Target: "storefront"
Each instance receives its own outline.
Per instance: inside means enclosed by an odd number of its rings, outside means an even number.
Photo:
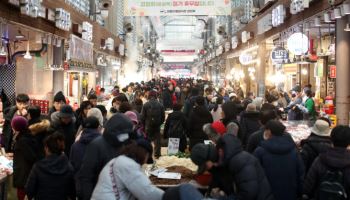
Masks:
[[[70,35],[69,47],[66,54],[67,61],[65,63],[64,70],[65,68],[64,77],[64,92],[66,96],[69,100],[71,105],[77,104],[79,105],[83,100],[87,99],[90,90],[95,90],[96,82],[96,66],[93,61],[93,43],[84,40],[74,35]]]

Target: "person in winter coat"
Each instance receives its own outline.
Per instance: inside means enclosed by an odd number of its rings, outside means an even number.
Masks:
[[[206,199],[203,196],[193,185],[189,184],[181,184],[181,185],[167,189],[164,194],[162,200],[204,200]]]
[[[149,100],[143,107],[141,115],[141,120],[145,127],[145,131],[149,139],[153,142],[154,142],[155,148],[154,156],[158,158],[161,154],[161,141],[160,126],[164,123],[165,119],[165,112],[164,107],[157,99],[157,92],[153,91],[152,90],[149,94]]]
[[[315,123],[316,119],[317,113],[315,109],[315,103],[313,99],[313,95],[311,90],[305,90],[304,93],[305,98],[306,96],[306,100],[304,104],[305,105],[298,104],[297,107],[301,110],[302,110],[304,116],[304,120],[308,120],[309,124],[309,125],[313,125]]]
[[[212,141],[214,144],[218,144],[217,143],[222,136],[227,132],[225,125],[220,121],[214,121],[216,122],[205,124],[203,127],[203,131],[208,135],[208,139]]]
[[[195,145],[199,143],[203,143],[205,141],[203,140],[208,140],[208,136],[204,133],[203,129],[203,125],[207,124],[208,123],[212,123],[213,121],[212,115],[210,113],[207,109],[204,104],[204,97],[200,96],[199,95],[196,99],[195,106],[192,112],[189,117],[188,122],[188,135],[190,142],[190,149]]]
[[[62,200],[75,199],[74,175],[73,168],[69,162],[68,158],[64,155],[64,148],[65,144],[63,135],[58,133],[54,133],[45,139],[45,145],[46,157],[35,164],[32,169],[30,175],[26,184],[25,189],[27,196],[29,200],[35,199],[36,200]]]
[[[28,117],[27,115],[28,121],[28,128],[31,133],[35,138],[40,149],[39,150],[39,159],[41,159],[45,157],[44,144],[44,140],[50,133],[50,121],[46,119],[41,119],[41,110],[39,106],[30,106],[28,109]]]
[[[20,116],[15,116],[12,120],[11,125],[13,129],[14,134],[13,139],[14,139],[13,144],[13,185],[17,190],[17,196],[19,200],[24,200],[25,194],[24,188],[31,170],[34,164],[39,158],[39,147],[37,142],[33,135],[32,136],[28,128],[28,121],[24,117]]]
[[[187,133],[187,120],[184,113],[181,112],[182,106],[181,104],[175,104],[173,108],[173,112],[169,114],[165,123],[164,133],[164,137],[165,139],[172,138],[179,138],[180,140],[179,151],[184,152],[187,147],[187,139],[186,135]]]
[[[314,161],[319,155],[320,154],[325,152],[332,146],[332,142],[330,136],[331,131],[329,122],[321,119],[318,119],[315,123],[311,130],[311,135],[306,139],[301,141],[301,156],[304,162],[305,167],[305,171],[308,172],[309,169]]]
[[[74,143],[75,139],[76,132],[75,125],[76,118],[75,118],[73,110],[71,106],[69,105],[64,105],[59,112],[56,112],[51,115],[51,127],[53,131],[51,132],[58,132],[64,135],[65,137],[65,154],[69,157],[71,145]]]
[[[172,97],[174,90],[174,86],[173,84],[169,84],[163,91],[162,95],[163,99],[163,104],[165,109],[168,110],[168,109],[171,110],[173,108],[173,104]]]
[[[214,121],[218,121],[221,120],[222,116],[222,105],[224,100],[223,97],[219,96],[220,97],[214,97],[212,101],[214,101],[215,104],[213,109],[211,111],[212,116]]]
[[[238,115],[237,106],[234,102],[227,102],[222,105],[222,121],[226,127],[227,133],[228,134],[232,134],[238,137],[240,138],[238,139],[242,139],[241,131],[239,123],[237,119],[237,113]]]
[[[216,148],[212,145],[198,144],[193,147],[191,154],[191,159],[198,167],[198,173],[201,174],[206,171],[208,171],[212,174],[213,178],[210,188],[211,192],[219,190],[223,192],[214,192],[220,194],[224,193],[227,199],[244,200],[272,200],[273,198],[271,191],[270,186],[262,168],[256,158],[250,154],[242,150],[241,144],[238,138],[231,134],[225,134],[217,143]],[[222,195],[212,194],[217,199],[221,198],[225,199]]]
[[[186,116],[186,117],[190,117],[189,116],[191,113],[195,105],[196,98],[199,96],[199,89],[197,88],[192,88],[191,93],[191,94],[187,99],[185,102],[184,106],[184,110],[183,111]]]
[[[83,101],[80,105],[79,109],[76,110],[76,118],[75,129],[78,130],[82,124],[84,120],[87,116],[88,112],[92,107],[92,105],[90,101]]]
[[[12,119],[16,116],[21,116],[26,117],[27,113],[27,108],[29,105],[29,96],[26,94],[18,94],[16,98],[16,105],[8,108],[3,111],[3,113],[5,121],[3,127],[3,138],[1,141],[1,146],[4,147],[6,152],[12,152],[12,141],[13,133],[12,129],[11,124]]]
[[[288,120],[303,120],[303,115],[302,111],[297,105],[303,104],[302,103],[302,99],[301,92],[299,91],[294,91],[293,89],[292,94],[292,100],[284,110],[286,112],[288,112]]]
[[[257,157],[265,171],[267,177],[271,186],[272,191],[276,200],[295,200],[301,197],[304,172],[304,166],[293,141],[291,137],[285,134],[285,126],[280,122],[276,120],[270,120],[265,126],[264,136],[267,140],[262,142],[260,146],[255,150],[254,155]]]
[[[333,143],[333,147],[328,149],[326,152],[320,154],[316,159],[312,165],[306,177],[304,185],[303,196],[304,199],[313,199],[317,200],[322,199],[339,199],[349,199],[350,189],[350,128],[347,126],[337,126],[332,130],[331,135],[331,139]],[[335,196],[331,196],[329,193],[325,192],[322,195],[320,186],[323,181],[329,181],[331,180],[324,180],[325,176],[331,172],[341,172],[342,175],[340,179],[341,185],[345,191],[343,191],[347,194],[347,198],[343,195],[337,196],[340,198],[334,198]],[[337,191],[337,195],[341,191]],[[339,196],[343,197],[341,198]]]
[[[91,108],[88,112],[87,114],[87,118],[91,117],[95,117],[98,120],[99,124],[98,128],[97,128],[99,133],[102,134],[103,132],[103,116],[100,110],[101,109],[96,108]],[[85,120],[84,120],[82,125],[79,128],[77,132],[76,139],[75,137],[75,142],[77,142],[80,138],[84,128],[83,125]]]
[[[277,114],[275,111],[274,106],[273,106],[270,104],[264,104],[261,109],[260,116],[260,122],[262,125],[259,130],[251,134],[248,140],[247,144],[246,149],[249,153],[253,153],[256,149],[256,148],[260,146],[261,142],[265,141],[264,140],[264,127],[267,122],[271,120],[277,119]]]
[[[63,93],[64,92],[60,91],[56,93],[53,100],[53,105],[49,110],[49,114],[48,116],[50,120],[52,113],[57,112],[55,111],[60,111],[61,107],[66,104],[66,98]]]
[[[74,169],[75,173],[79,170],[81,166],[82,160],[84,157],[86,148],[89,143],[97,137],[102,135],[101,134],[99,130],[100,124],[99,120],[95,117],[91,116],[86,118],[83,123],[83,128],[81,136],[79,140],[72,145],[70,154],[69,159]]]
[[[261,125],[259,121],[260,116],[260,112],[257,111],[256,108],[255,104],[251,103],[247,105],[246,111],[243,112],[241,117],[240,120],[240,125],[242,137],[242,144],[244,148],[246,147],[248,140],[249,136],[260,129]]]
[[[81,191],[77,191],[78,198],[84,200],[90,200],[93,190],[97,182],[99,174],[105,165],[112,159],[118,156],[120,148],[129,141],[130,136],[133,131],[133,125],[131,121],[123,114],[117,113],[110,118],[105,127],[103,135],[96,138],[87,146],[84,157],[82,161],[81,167],[77,174],[77,179],[78,183],[81,187]]]
[[[110,161],[103,169],[100,174],[98,182],[95,188],[91,199],[94,200],[143,200],[161,200],[164,193],[165,192],[153,185],[142,169],[141,166],[147,162],[148,158],[152,156],[152,145],[146,140],[140,139],[126,146],[119,156]]]

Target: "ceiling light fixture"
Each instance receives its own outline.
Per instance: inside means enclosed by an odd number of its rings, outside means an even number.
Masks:
[[[327,23],[331,23],[331,21],[330,14],[327,12],[325,12],[324,15],[324,22]]]
[[[348,2],[344,2],[342,6],[342,10],[344,15],[350,15],[350,3]]]
[[[341,16],[341,12],[339,8],[335,8],[334,11],[334,17],[335,19],[339,19],[343,16]]]
[[[29,45],[29,41],[30,43],[29,38],[29,31],[28,33],[28,39],[27,44],[27,48],[26,52],[24,56],[25,59],[32,59],[32,56],[30,54],[29,48],[30,50]]]
[[[349,32],[350,32],[350,24],[348,23],[347,23],[345,28],[344,31]]]
[[[7,54],[5,50],[5,46],[1,46],[0,51],[0,56],[6,56]]]
[[[321,22],[320,17],[316,17],[314,21],[315,28],[316,27],[321,27]]]

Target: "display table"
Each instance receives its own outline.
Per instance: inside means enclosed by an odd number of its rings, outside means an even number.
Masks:
[[[311,128],[307,125],[307,121],[282,121],[282,122],[286,128],[286,132],[288,132],[292,137],[294,141],[297,145],[299,145],[301,141],[308,138],[311,133]]]

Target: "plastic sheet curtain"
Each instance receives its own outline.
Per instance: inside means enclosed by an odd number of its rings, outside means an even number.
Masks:
[[[15,88],[16,74],[16,65],[14,64],[0,64],[0,92],[3,90],[6,95],[11,103],[12,104],[16,103],[15,102],[16,94]]]

